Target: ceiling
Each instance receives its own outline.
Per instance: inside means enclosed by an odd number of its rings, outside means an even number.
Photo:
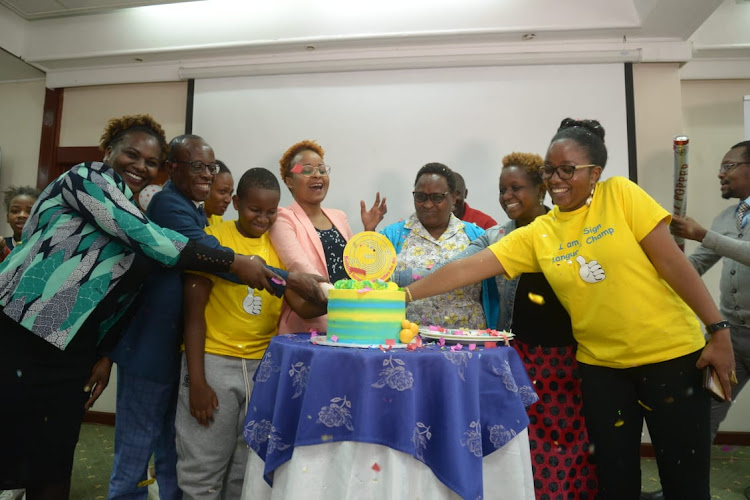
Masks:
[[[177,80],[200,77],[430,67],[597,62],[676,62],[682,64],[682,78],[750,78],[750,0],[737,0],[380,0],[376,3],[351,0],[200,0],[178,1],[113,0],[0,0],[0,46],[7,54],[0,53],[0,82],[44,77],[48,87]]]
[[[195,0],[0,0],[0,4],[5,6],[19,16],[28,21],[42,19],[107,12],[117,9],[174,3]]]

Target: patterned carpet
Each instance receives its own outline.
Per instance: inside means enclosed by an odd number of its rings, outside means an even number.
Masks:
[[[76,450],[70,499],[75,500],[106,500],[108,481],[112,464],[114,431],[113,427],[84,423]],[[746,500],[744,492],[750,485],[750,447],[714,446],[712,450],[712,500]],[[659,489],[659,482],[655,459],[645,458],[642,462],[642,491],[651,491]],[[148,498],[152,498],[151,491]]]

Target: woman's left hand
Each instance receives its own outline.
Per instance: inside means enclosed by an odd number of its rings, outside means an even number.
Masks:
[[[704,349],[696,365],[699,370],[708,365],[712,366],[718,375],[728,401],[731,401],[732,393],[730,380],[732,379],[735,372],[735,360],[730,335],[729,329],[724,329],[713,334],[709,342]]]
[[[83,387],[84,392],[90,392],[90,397],[85,404],[85,409],[88,410],[99,397],[107,386],[110,378],[111,368],[113,363],[111,359],[105,356],[98,360],[93,367],[89,378],[84,388]]]
[[[365,231],[373,231],[384,217],[387,211],[386,197],[380,198],[380,194],[379,191],[376,195],[375,201],[372,207],[367,211],[365,203],[362,199],[360,202],[361,210],[361,219]]]

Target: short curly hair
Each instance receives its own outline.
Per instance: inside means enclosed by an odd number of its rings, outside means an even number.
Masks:
[[[114,147],[120,143],[125,135],[130,132],[137,131],[144,132],[156,138],[159,143],[161,149],[160,160],[165,160],[169,149],[164,130],[160,124],[154,120],[153,116],[146,114],[136,114],[134,115],[127,115],[117,118],[113,118],[109,120],[100,139],[99,149],[105,152],[108,147]]]
[[[10,186],[4,193],[4,203],[6,211],[8,213],[13,199],[19,196],[28,196],[36,200],[40,194],[39,190],[31,186]]]
[[[503,157],[502,161],[503,169],[510,167],[518,167],[524,170],[531,181],[536,185],[542,184],[542,180],[540,171],[540,167],[544,164],[543,158],[538,154],[518,152],[513,152]]]
[[[435,162],[430,162],[421,167],[416,176],[414,183],[415,187],[422,175],[431,174],[435,174],[444,177],[447,183],[450,193],[454,193],[456,190],[456,180],[453,171],[447,166],[441,163]]]
[[[290,176],[290,171],[294,160],[297,155],[304,151],[311,151],[316,153],[323,159],[326,151],[314,140],[303,140],[293,145],[286,150],[279,161],[281,178],[283,180]]]

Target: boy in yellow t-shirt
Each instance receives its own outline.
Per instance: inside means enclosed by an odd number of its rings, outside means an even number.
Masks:
[[[207,274],[186,274],[184,286],[185,320],[185,345],[176,419],[178,462],[177,466],[178,482],[185,499],[240,498],[248,452],[242,432],[247,405],[253,385],[252,378],[272,337],[277,334],[282,298]],[[267,231],[275,221],[280,197],[279,183],[273,173],[263,168],[255,168],[247,171],[240,180],[232,202],[239,215],[239,220],[225,222],[206,228],[206,232],[216,237],[220,243],[238,253],[261,256],[268,265],[284,268],[271,243]],[[288,289],[283,297],[300,316],[307,318],[325,314],[325,309],[304,301]]]

